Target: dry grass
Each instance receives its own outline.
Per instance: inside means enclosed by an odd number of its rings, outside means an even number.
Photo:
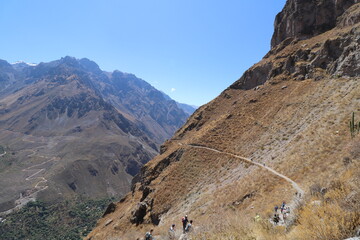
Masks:
[[[348,148],[352,159],[358,159],[359,161],[360,157],[360,136],[357,136],[351,143]]]
[[[347,171],[337,179],[328,184],[326,194],[316,190],[312,197],[308,199],[307,204],[301,208],[296,225],[287,229],[283,226],[273,226],[268,220],[267,213],[261,221],[255,223],[246,219],[238,212],[231,214],[218,216],[221,222],[202,219],[208,223],[200,227],[200,232],[197,232],[193,239],[200,240],[224,240],[250,239],[273,240],[298,240],[309,239],[318,240],[343,239],[353,236],[357,227],[360,225],[360,200],[359,196],[360,192],[360,172],[356,170],[360,164],[356,163],[353,168]]]
[[[288,239],[286,236],[286,227],[284,226],[273,226],[269,221],[265,220],[255,225],[255,230],[257,238],[255,239],[270,240],[284,240]]]
[[[357,170],[360,164],[355,162],[350,170],[346,171],[339,179],[331,182],[326,193],[324,194],[318,193],[317,197],[313,197],[309,200],[307,205],[300,211],[298,225],[292,235],[292,239],[317,239],[321,240],[336,239],[344,239],[353,236],[357,227],[360,225],[360,200],[359,196],[360,192],[360,172]]]
[[[217,220],[213,219],[208,219],[207,224],[199,226],[198,230],[193,234],[193,239],[196,240],[256,240],[253,230],[252,232],[252,227],[253,223],[245,220],[244,218],[239,215],[235,214],[228,214],[223,216],[219,216]]]
[[[263,219],[256,224],[243,215],[243,212],[236,211],[223,213],[214,217],[214,219],[222,219],[219,221],[212,221],[212,218],[207,219],[203,217],[202,221],[203,225],[198,228],[199,230],[193,238],[197,240],[207,239],[211,240],[230,239],[228,240],[245,239],[280,240],[290,240],[317,239],[321,240],[336,239],[343,239],[353,236],[356,229],[360,224],[360,172],[356,170],[360,167],[360,162],[352,162],[350,168],[336,179],[327,184],[324,183],[311,186],[312,195],[307,200],[307,204],[298,211],[298,219],[296,223],[293,227],[288,229],[283,226],[274,226],[267,220],[272,213],[268,212],[263,215]],[[357,144],[354,140],[350,145],[350,149]]]
[[[353,236],[355,229],[360,222],[359,213],[354,212],[350,212],[343,208],[337,203],[330,203],[322,202],[322,206],[306,206],[302,211],[299,220],[299,226],[297,232],[297,239],[317,239],[321,240],[336,239],[344,239]]]

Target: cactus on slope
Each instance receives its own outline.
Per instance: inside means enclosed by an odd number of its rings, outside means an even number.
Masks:
[[[360,121],[357,123],[355,123],[355,114],[353,111],[351,120],[349,124],[350,129],[351,137],[355,137],[355,135],[359,133],[360,129]]]

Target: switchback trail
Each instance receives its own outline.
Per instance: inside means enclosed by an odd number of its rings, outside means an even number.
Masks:
[[[46,168],[42,168],[40,169],[31,175],[25,178],[27,179],[24,180],[28,181],[36,179],[40,179],[40,181],[36,183],[35,188],[39,188],[38,187],[41,183],[45,183],[48,181],[43,177],[34,177],[37,175],[42,172],[46,171]],[[51,159],[39,164],[33,165],[29,167],[22,170],[22,171],[26,172],[28,171],[32,171],[38,167],[47,163],[54,161],[56,161],[56,157],[51,158]],[[45,186],[38,191],[40,191],[44,190],[48,187],[46,186]],[[28,155],[29,156],[30,156],[36,153],[35,152],[34,150],[29,150],[33,152],[32,154]],[[39,155],[39,157],[45,158],[45,156]]]
[[[297,192],[296,197],[298,197],[298,200],[302,199],[302,198],[304,195],[304,190],[295,182],[288,177],[265,165],[257,162],[252,161],[251,159],[247,158],[237,155],[231,153],[225,152],[215,149],[199,145],[192,144],[188,144],[186,145],[190,147],[204,149],[222,154],[224,154],[240,159],[253,165],[259,166],[259,167],[267,170],[277,176],[285,180],[290,183]],[[185,144],[181,144],[179,145],[183,145]]]
[[[19,198],[15,201],[15,207],[3,212],[0,212],[0,216],[9,214],[15,210],[19,209],[24,206],[29,202],[31,201],[35,201],[37,193],[38,193],[48,188],[49,187],[45,184],[49,181],[44,177],[38,176],[39,174],[44,172],[47,170],[46,167],[42,166],[43,165],[50,162],[57,161],[59,157],[52,157],[52,158],[44,162],[37,164],[31,166],[21,170],[23,171],[21,172],[30,172],[37,171],[30,175],[25,178],[26,181],[31,181],[37,179],[38,179],[37,183],[35,184],[34,188],[30,194],[25,196],[21,193]],[[37,153],[33,150],[29,149],[28,150],[32,153],[27,155],[29,157],[34,155]],[[39,155],[37,157],[46,158],[45,156]],[[41,166],[43,168],[37,168]]]

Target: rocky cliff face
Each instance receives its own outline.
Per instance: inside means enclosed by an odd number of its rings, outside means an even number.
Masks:
[[[285,7],[276,17],[275,24],[275,31],[271,41],[271,47],[273,48],[283,41],[288,38],[297,38],[303,40],[325,32],[335,27],[338,17],[342,15],[348,8],[354,4],[360,2],[357,0],[319,0],[315,1],[311,0],[287,0]]]
[[[287,1],[285,8],[277,17],[275,23],[275,31],[272,42],[272,48],[261,63],[255,65],[244,73],[240,79],[230,86],[230,88],[239,89],[250,89],[263,84],[271,79],[272,84],[288,78],[298,80],[315,79],[320,80],[328,75],[337,76],[356,76],[360,74],[359,65],[359,44],[360,38],[358,28],[335,35],[323,33],[326,31],[335,28],[343,28],[356,25],[360,22],[359,5],[353,3],[356,1]],[[305,41],[301,41],[318,35],[322,42]],[[296,47],[298,50],[289,54],[285,49],[290,49]],[[273,56],[283,51],[282,56]],[[316,19],[322,16],[321,21]],[[325,39],[328,35],[329,39]]]
[[[329,179],[335,179],[346,171],[342,159],[349,154],[349,142],[348,121],[351,113],[360,107],[359,67],[360,41],[359,3],[355,1],[304,1],[288,0],[284,9],[276,18],[275,31],[271,51],[217,98],[197,110],[174,136],[161,147],[161,154],[153,159],[143,167],[139,175],[134,178],[132,191],[105,216],[99,221],[98,226],[87,238],[94,240],[121,236],[125,239],[132,239],[142,235],[136,232],[143,226],[154,227],[159,234],[172,223],[180,223],[181,216],[188,214],[197,221],[197,233],[203,232],[205,237],[210,232],[222,239],[221,235],[216,235],[219,231],[218,223],[211,229],[213,219],[226,219],[222,231],[230,225],[231,230],[227,236],[233,236],[241,226],[232,224],[236,222],[247,223],[252,222],[254,215],[260,213],[267,218],[269,212],[281,201],[292,201],[297,190],[270,172],[234,157],[234,155],[250,158],[254,162],[269,166],[293,180],[309,194],[309,188],[320,182],[328,185]],[[351,155],[354,161],[358,161],[359,156]],[[290,236],[289,239],[307,239]],[[235,236],[244,237],[245,232]]]

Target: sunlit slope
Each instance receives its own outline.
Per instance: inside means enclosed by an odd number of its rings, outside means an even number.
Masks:
[[[270,52],[261,61],[245,72],[242,77],[211,102],[198,109],[175,135],[161,147],[162,154],[156,157],[143,167],[140,174],[135,178],[132,191],[108,214],[98,222],[98,227],[89,235],[88,239],[109,239],[116,236],[122,236],[126,239],[141,237],[143,232],[154,226],[159,238],[166,236],[167,228],[173,222],[179,224],[182,216],[186,214],[196,221],[197,233],[219,231],[211,227],[214,219],[230,219],[236,216],[237,222],[251,223],[257,212],[265,219],[271,216],[274,206],[284,201],[291,204],[299,195],[299,190],[290,182],[269,170],[269,168],[295,182],[304,192],[301,197],[303,205],[312,201],[312,190],[317,186],[332,190],[331,180],[337,180],[349,170],[349,158],[354,165],[360,156],[351,153],[351,139],[349,125],[352,113],[360,110],[360,87],[358,83],[360,72],[358,63],[360,26],[358,17],[360,4],[353,4],[351,8],[344,7],[342,13],[331,30],[326,29],[311,36],[293,36],[274,46]],[[349,184],[355,182],[356,175],[348,175]],[[292,209],[295,215],[299,209]],[[261,234],[254,230],[253,235]],[[241,157],[251,160],[245,162]],[[357,194],[349,190],[349,194]],[[288,1],[290,5],[295,1]]]

